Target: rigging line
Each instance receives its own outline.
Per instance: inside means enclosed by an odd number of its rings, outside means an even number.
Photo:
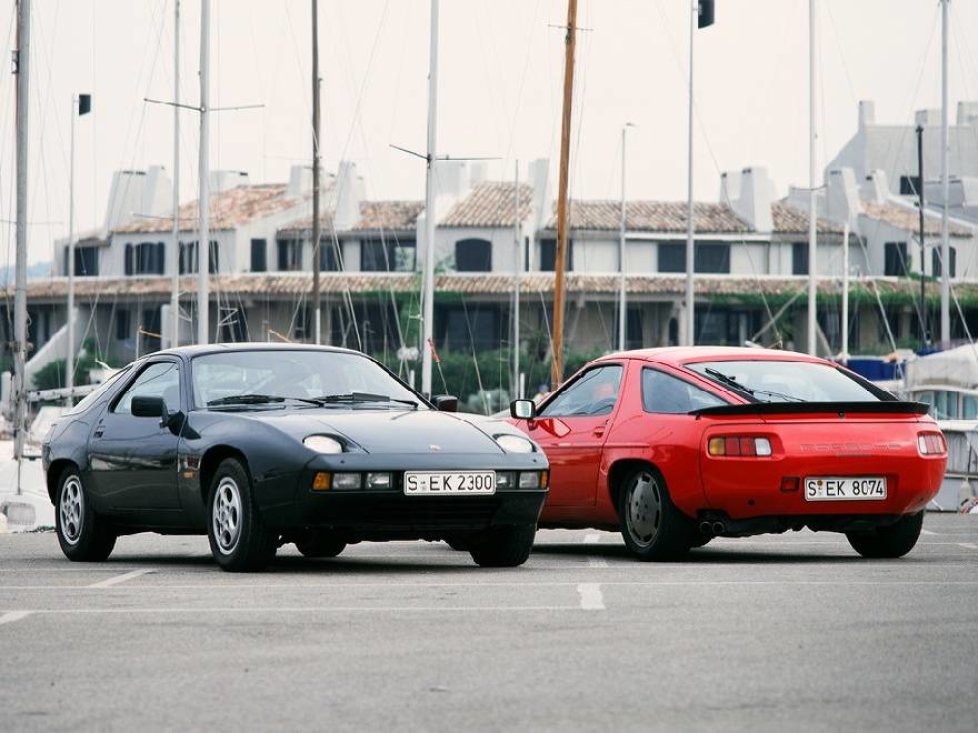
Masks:
[[[386,0],[374,37],[365,70],[357,93],[349,130],[342,149],[340,160],[346,157],[355,131],[359,131],[361,139],[365,152],[369,150],[369,146],[361,118],[363,101],[373,65],[380,38],[386,26],[387,18],[391,0]],[[347,52],[351,60],[352,58],[348,44],[349,40],[348,34],[343,34],[343,38],[347,45]],[[354,72],[351,63],[348,68],[351,79],[353,81]],[[342,5],[338,5],[338,12],[343,20]]]
[[[531,22],[527,26],[528,31],[527,38],[527,47],[519,84],[517,90],[516,99],[513,112],[509,138],[503,160],[503,165],[509,164],[515,141],[517,121],[523,99],[523,94],[533,46],[533,29],[536,25],[541,0],[537,0],[534,8]]]
[[[399,109],[401,88],[405,66],[404,60],[406,53],[407,41],[411,34],[407,33],[400,33],[401,39],[400,50],[395,68],[396,72],[393,98],[390,105],[390,124],[387,135],[388,140],[394,139],[394,129],[396,124],[402,121],[402,117],[398,113]],[[404,2],[401,6],[405,13],[397,27],[403,28],[407,26],[407,19],[411,13],[410,6]]]
[[[505,97],[497,91],[489,66],[490,58],[496,69],[502,68],[498,54],[492,40],[491,16],[483,20],[480,13],[484,8],[483,3],[477,3],[471,14],[467,14],[468,19],[475,25],[475,34],[479,40],[482,71],[484,75],[484,87],[490,108],[497,149],[501,146],[503,136],[499,124],[500,115],[507,116],[505,108]]]
[[[488,396],[485,391],[478,362],[477,354],[465,295],[461,293],[461,301],[468,334],[477,383],[479,390],[479,394],[482,399],[485,410],[484,414],[488,415],[490,411],[489,407]]]
[[[829,21],[842,65],[850,95],[851,101],[854,105],[859,101],[855,90],[855,86],[852,79],[842,44],[842,39],[837,27],[831,7],[832,2],[826,2],[822,5],[826,10]]]

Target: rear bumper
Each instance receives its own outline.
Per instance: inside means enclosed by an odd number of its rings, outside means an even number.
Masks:
[[[725,537],[743,537],[761,534],[778,533],[808,529],[814,531],[839,532],[864,531],[892,525],[907,514],[840,514],[757,516],[747,518],[733,519],[723,512],[714,510],[706,510],[698,513],[697,521],[709,523],[710,529],[703,534],[713,535],[717,533],[714,526],[718,521],[722,526],[724,531],[718,533]]]

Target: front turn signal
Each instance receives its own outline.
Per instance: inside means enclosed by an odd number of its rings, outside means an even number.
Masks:
[[[331,474],[324,472],[316,472],[312,485],[312,489],[318,491],[323,491],[331,489]]]

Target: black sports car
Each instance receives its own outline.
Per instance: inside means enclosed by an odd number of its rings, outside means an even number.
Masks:
[[[337,556],[347,544],[367,540],[416,539],[443,540],[470,553],[481,566],[516,566],[525,562],[531,550],[538,516],[547,493],[548,463],[540,448],[516,429],[500,421],[473,423],[454,413],[455,398],[423,399],[374,359],[345,349],[287,344],[238,344],[179,348],[156,353],[131,364],[64,414],[43,442],[43,461],[61,549],[70,560],[95,561],[107,559],[119,535],[147,531],[169,534],[208,534],[213,555],[222,568],[233,571],[258,570],[270,562],[280,544],[293,543],[307,557]]]

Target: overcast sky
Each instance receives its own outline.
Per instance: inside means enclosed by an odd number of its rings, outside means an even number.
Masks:
[[[95,112],[76,122],[76,231],[102,223],[112,170],[161,164],[172,169],[172,110],[142,100],[173,97],[173,0],[34,0],[31,125],[30,260],[50,259],[52,239],[67,231],[69,113],[72,93],[92,92]],[[686,189],[686,108],[689,4],[682,0],[580,0],[575,96],[571,188],[574,197],[618,198],[621,127],[629,121],[628,197],[684,200]],[[511,179],[515,161],[549,156],[556,171],[563,63],[564,0],[441,0],[438,150],[453,156],[495,156],[490,177]],[[720,171],[766,164],[782,194],[790,184],[808,184],[808,0],[717,0],[716,25],[697,33],[695,66],[697,107],[695,187],[697,199],[717,200]],[[355,160],[365,177],[368,197],[422,199],[425,186],[422,161],[389,148],[390,144],[424,150],[427,98],[429,0],[323,0],[319,3],[324,163],[333,170],[340,159]],[[286,181],[289,167],[310,157],[310,0],[212,0],[212,106],[264,104],[261,110],[227,111],[212,116],[211,167],[248,171],[253,182]],[[858,99],[875,99],[878,121],[909,124],[915,109],[940,105],[940,11],[936,0],[818,0],[818,160],[821,168],[856,130]],[[978,99],[978,1],[952,1],[950,100]],[[14,76],[0,74],[0,219],[14,219]],[[199,1],[183,0],[181,43],[182,99],[193,104],[199,97]],[[190,110],[182,115],[182,199],[196,196],[198,117]],[[9,60],[15,29],[14,2],[6,0],[0,8],[5,38],[2,58]],[[13,224],[4,223],[5,261],[13,264]]]

